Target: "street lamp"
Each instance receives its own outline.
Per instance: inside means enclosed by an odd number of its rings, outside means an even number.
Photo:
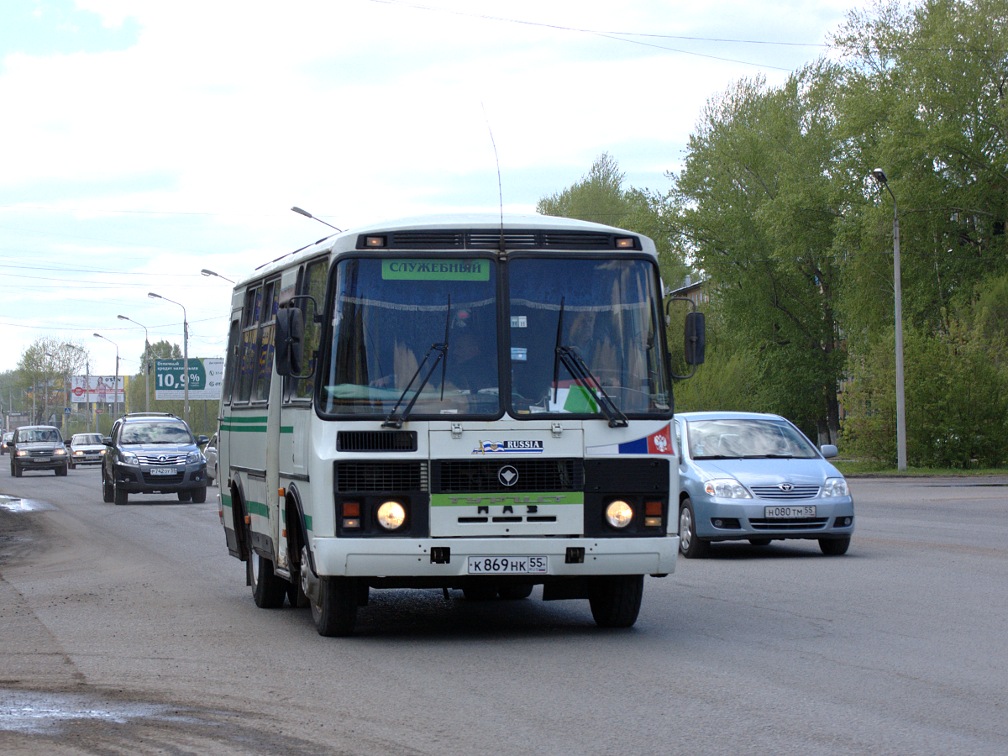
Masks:
[[[145,376],[145,411],[150,412],[149,378],[150,366],[149,367],[150,353],[150,347],[147,327],[140,323],[126,316],[119,314],[118,319],[131,322],[141,327],[145,332],[144,370]]]
[[[896,409],[898,470],[907,470],[906,433],[904,379],[903,348],[903,334],[901,300],[901,282],[900,239],[897,201],[887,182],[887,176],[880,167],[871,171],[871,178],[889,193],[894,202],[893,229],[894,276],[895,342],[896,378]]]
[[[98,338],[105,340],[114,345],[116,349],[116,354],[115,375],[113,392],[114,399],[113,403],[114,413],[117,417],[119,412],[118,403],[118,388],[119,366],[119,348],[117,343],[96,332],[93,335]]]
[[[147,295],[151,298],[164,300],[182,307],[184,320],[183,325],[183,379],[184,397],[183,418],[188,425],[189,421],[189,376],[188,353],[188,326],[186,308],[180,303],[150,291]]]
[[[217,277],[229,282],[235,283],[233,280],[211,270],[205,268],[201,270],[201,275],[209,277]]]

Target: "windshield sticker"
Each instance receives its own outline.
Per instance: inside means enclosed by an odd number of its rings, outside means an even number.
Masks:
[[[479,441],[476,447],[471,454],[521,453],[526,454],[541,454],[544,450],[544,445],[542,440],[508,440],[504,441]]]
[[[490,260],[461,260],[399,259],[397,260],[382,260],[382,280],[417,281],[421,280],[442,281],[490,281]]]
[[[512,328],[527,328],[527,316],[522,315],[520,316],[511,316],[510,320]]]

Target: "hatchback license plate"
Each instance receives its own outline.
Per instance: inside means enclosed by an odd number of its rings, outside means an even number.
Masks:
[[[176,471],[176,469],[172,467],[154,467],[150,469],[150,474],[154,476],[166,476],[173,475]]]
[[[798,506],[790,505],[779,505],[775,506],[765,506],[764,518],[769,519],[791,519],[814,518],[816,515],[816,507],[813,505],[802,505]]]
[[[548,572],[548,556],[468,556],[468,573],[472,575],[477,574],[497,575],[520,574],[544,574]]]

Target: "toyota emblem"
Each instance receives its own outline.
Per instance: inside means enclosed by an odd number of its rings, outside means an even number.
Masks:
[[[786,482],[778,485],[778,487],[781,491],[788,492],[794,489],[794,485],[790,483]]]

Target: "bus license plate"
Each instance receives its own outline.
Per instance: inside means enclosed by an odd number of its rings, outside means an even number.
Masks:
[[[167,476],[172,475],[176,472],[175,468],[171,467],[154,467],[150,469],[150,474],[154,476]]]
[[[766,506],[764,516],[767,519],[790,519],[813,518],[816,516],[816,507],[813,505],[778,505],[776,506]]]
[[[468,556],[468,574],[473,575],[479,574],[496,575],[527,574],[544,574],[548,572],[548,556]]]

